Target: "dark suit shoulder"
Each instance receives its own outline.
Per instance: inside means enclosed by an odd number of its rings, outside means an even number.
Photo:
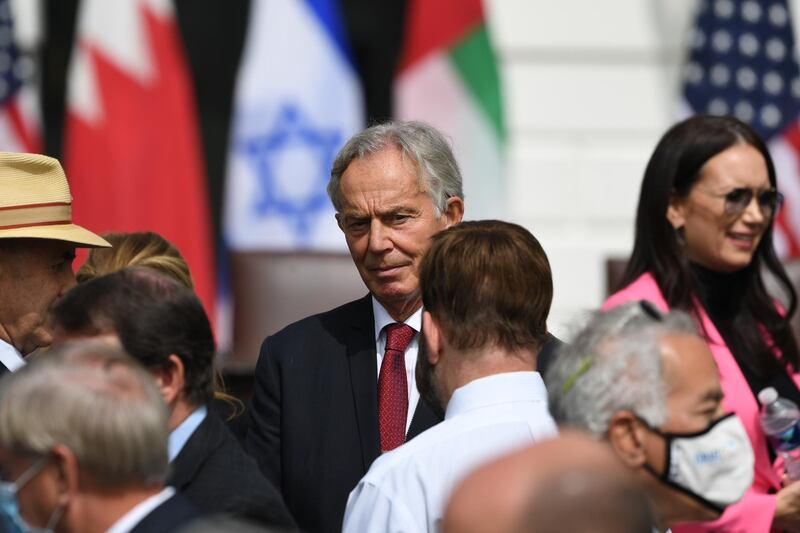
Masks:
[[[209,409],[207,416],[187,442],[173,463],[173,471],[170,477],[170,483],[206,514],[223,513],[251,520],[266,525],[294,528],[295,524],[278,491],[260,472],[256,463],[245,451],[224,423],[213,410]]]
[[[343,326],[349,323],[355,325],[363,322],[367,318],[372,319],[372,312],[371,297],[368,295],[362,298],[344,304],[330,310],[309,316],[288,325],[268,338],[280,339],[306,335],[311,331],[317,331],[337,325]]]
[[[195,507],[180,494],[175,494],[153,510],[141,520],[130,531],[130,533],[169,533],[181,530],[188,524],[196,520],[199,516]]]

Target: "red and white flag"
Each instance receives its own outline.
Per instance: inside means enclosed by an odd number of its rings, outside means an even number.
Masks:
[[[198,295],[203,302],[210,317],[214,316],[214,272],[207,188],[191,82],[171,0],[83,0],[80,5],[76,39],[68,81],[67,123],[65,141],[65,164],[72,191],[76,221],[95,231],[156,231],[179,248],[189,264]]]

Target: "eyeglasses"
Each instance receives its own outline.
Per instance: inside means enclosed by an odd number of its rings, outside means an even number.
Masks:
[[[748,188],[736,188],[725,194],[716,194],[706,191],[700,190],[700,192],[713,197],[725,199],[725,214],[731,217],[735,217],[741,214],[751,202],[754,196],[756,196],[760,212],[766,218],[771,218],[775,215],[782,204],[785,196],[775,188],[771,188],[759,191]]]

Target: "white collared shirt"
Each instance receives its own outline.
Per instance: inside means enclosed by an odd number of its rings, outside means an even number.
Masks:
[[[411,327],[417,332],[405,352],[405,364],[408,392],[408,408],[406,424],[406,433],[409,428],[420,396],[415,382],[415,368],[417,359],[422,319],[422,309],[420,308],[407,319],[404,323]],[[377,364],[378,378],[385,348],[387,335],[384,329],[387,325],[397,322],[373,296],[372,302],[376,343]]]
[[[411,532],[439,531],[444,508],[453,489],[461,479],[479,465],[521,447],[557,434],[556,425],[548,411],[546,389],[538,372],[512,372],[492,375],[475,380],[457,389],[448,404],[444,421],[397,448],[379,457],[349,496],[344,520],[343,533],[372,531]]]
[[[171,487],[165,487],[162,491],[149,497],[138,504],[117,520],[105,533],[127,533],[132,530],[135,526],[155,509],[175,494],[175,489]]]
[[[0,340],[0,361],[9,371],[13,372],[26,364],[24,359],[14,346],[1,339]]]
[[[194,411],[180,424],[171,432],[168,438],[168,459],[170,463],[176,458],[188,440],[207,416],[207,406],[201,406]]]

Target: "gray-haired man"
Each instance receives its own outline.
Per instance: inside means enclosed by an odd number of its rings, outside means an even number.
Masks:
[[[31,527],[67,533],[136,532],[174,532],[197,517],[193,507],[163,483],[167,473],[167,410],[155,383],[134,361],[117,349],[95,343],[84,342],[54,350],[13,374],[7,375],[0,384],[0,469],[4,486],[0,494],[0,530],[19,531]]]
[[[350,139],[334,160],[328,191],[337,212],[336,217],[358,271],[370,294],[330,311],[301,320],[265,340],[258,360],[247,447],[268,478],[281,488],[286,503],[302,530],[340,532],[347,496],[380,453],[394,448],[439,421],[416,390],[414,375],[422,311],[418,279],[419,264],[433,234],[461,221],[464,209],[461,175],[449,145],[440,133],[426,124],[415,122],[392,122],[371,127]]]
[[[558,423],[580,427],[606,439],[622,462],[635,472],[652,503],[657,528],[663,530],[679,522],[711,520],[717,518],[725,507],[738,501],[749,487],[753,477],[753,455],[745,429],[735,415],[723,413],[722,401],[723,395],[714,359],[706,344],[697,333],[695,324],[689,315],[679,311],[663,314],[647,301],[629,303],[604,313],[596,314],[570,345],[563,349],[546,376],[551,412]]]

